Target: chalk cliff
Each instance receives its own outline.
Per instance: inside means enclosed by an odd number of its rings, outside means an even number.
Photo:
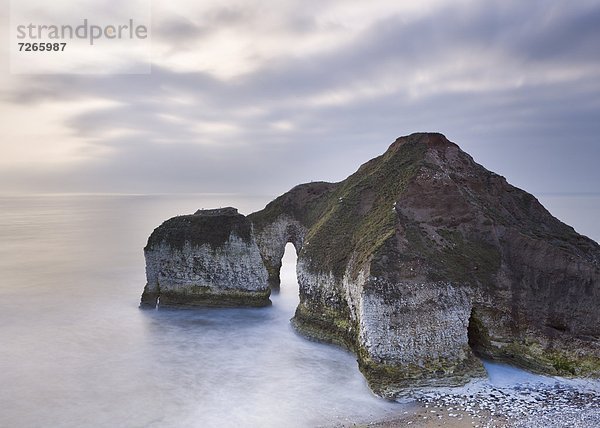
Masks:
[[[508,184],[504,178],[485,169],[442,135],[421,133],[397,139],[384,154],[362,165],[358,171],[340,183],[312,183],[300,185],[273,201],[262,210],[246,217],[253,224],[244,242],[258,248],[265,270],[259,275],[255,256],[252,261],[256,290],[267,290],[277,286],[285,243],[292,242],[298,253],[297,275],[300,287],[300,301],[293,322],[299,331],[311,337],[343,345],[356,353],[360,368],[374,391],[383,396],[393,396],[407,386],[457,384],[484,373],[476,355],[511,362],[539,372],[567,375],[600,375],[600,246],[553,217],[533,196]],[[172,245],[161,259],[172,274],[150,261],[146,293],[149,297],[160,284],[162,302],[163,277],[189,276],[183,262],[171,264]],[[245,261],[233,254],[230,268]],[[172,280],[169,289],[176,289],[180,283]],[[233,278],[237,288],[241,278]]]
[[[147,282],[142,297],[141,306],[147,308],[177,306],[262,306],[270,304],[270,290],[267,285],[267,272],[264,266],[252,232],[252,225],[246,217],[238,213],[235,207],[211,210],[199,210],[195,214],[176,217],[166,221],[152,233],[145,249]]]

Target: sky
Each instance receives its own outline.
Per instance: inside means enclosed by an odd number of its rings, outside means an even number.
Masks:
[[[534,193],[597,193],[600,176],[600,1],[424,0],[415,1],[313,0],[171,0],[151,2],[152,65],[150,74],[10,74],[7,42],[0,47],[0,194],[89,192],[118,193],[152,193],[219,192],[277,195],[304,181],[341,181],[368,160],[382,153],[397,137],[423,131],[442,132],[487,168],[505,176],[511,183]],[[10,29],[9,0],[2,0],[1,36],[6,39]],[[41,7],[73,5],[73,1],[40,2]],[[110,16],[115,4],[105,0],[105,12]]]

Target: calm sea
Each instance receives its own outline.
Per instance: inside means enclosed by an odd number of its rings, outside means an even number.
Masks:
[[[139,297],[145,282],[142,249],[151,230],[169,217],[203,208],[233,205],[245,214],[263,207],[271,198],[228,195],[159,195],[61,195],[0,198],[0,427],[285,427],[330,426],[381,418],[404,409],[399,405],[372,396],[359,372],[353,356],[335,347],[310,342],[297,336],[289,325],[298,297],[293,249],[286,251],[281,293],[272,297],[273,307],[258,309],[212,309],[188,311],[138,311]],[[600,239],[600,197],[562,196],[541,196],[540,200],[556,215],[596,241]]]

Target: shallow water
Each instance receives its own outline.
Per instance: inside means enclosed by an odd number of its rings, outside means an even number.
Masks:
[[[296,335],[288,324],[297,303],[293,250],[286,252],[281,293],[273,296],[273,307],[258,309],[212,309],[188,311],[141,311],[137,309],[144,282],[144,263],[142,249],[151,230],[167,218],[202,208],[235,205],[245,214],[261,208],[270,198],[227,195],[142,196],[56,196],[0,197],[0,382],[0,426],[13,427],[181,427],[274,426],[299,427],[337,424],[379,418],[400,410],[401,406],[373,397],[359,372],[353,356],[335,347],[306,341]],[[554,197],[542,202],[581,232],[599,238],[598,224],[591,220],[600,212],[600,198],[572,199]],[[588,208],[576,210],[577,204]]]

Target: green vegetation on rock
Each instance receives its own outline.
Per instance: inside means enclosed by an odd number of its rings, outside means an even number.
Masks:
[[[311,339],[322,342],[335,344],[351,351],[355,352],[357,345],[357,327],[356,323],[351,322],[348,308],[337,308],[329,306],[305,302],[301,302],[297,308],[292,323],[298,332]]]
[[[388,150],[385,154],[366,163],[354,174],[338,185],[330,195],[320,218],[310,229],[306,239],[308,243],[304,249],[304,254],[309,261],[312,269],[323,272],[331,272],[339,278],[343,275],[351,257],[354,257],[356,270],[369,259],[383,243],[395,233],[396,215],[393,203],[399,196],[421,167],[426,147],[415,139],[410,139],[392,150]]]
[[[242,306],[259,307],[271,305],[270,297],[270,290],[252,292],[240,290],[224,290],[216,291],[207,287],[196,287],[196,289],[189,291],[185,290],[174,292],[173,291],[161,292],[160,297],[160,307],[238,307]]]
[[[313,182],[299,185],[272,201],[263,209],[257,212],[251,214],[247,217],[254,224],[255,228],[259,230],[275,221],[279,216],[284,215],[292,217],[307,228],[314,224],[326,208],[331,193],[336,188],[337,184],[324,182]]]
[[[368,381],[370,388],[377,394],[389,398],[397,397],[399,391],[406,388],[435,385],[440,386],[453,386],[462,385],[473,377],[485,377],[485,371],[480,361],[473,355],[459,362],[442,359],[438,359],[427,361],[421,364],[391,365],[383,363],[374,362],[364,348],[360,347],[357,353],[360,370]],[[466,355],[470,354],[466,349]]]
[[[202,215],[202,210],[195,214],[178,216],[170,219],[154,230],[149,239],[146,248],[149,249],[164,243],[175,249],[181,249],[187,244],[194,246],[200,246],[204,244],[208,244],[213,248],[218,248],[228,241],[232,233],[234,234],[245,242],[251,242],[252,238],[252,228],[251,224],[245,216],[238,213],[218,216],[212,215]]]

